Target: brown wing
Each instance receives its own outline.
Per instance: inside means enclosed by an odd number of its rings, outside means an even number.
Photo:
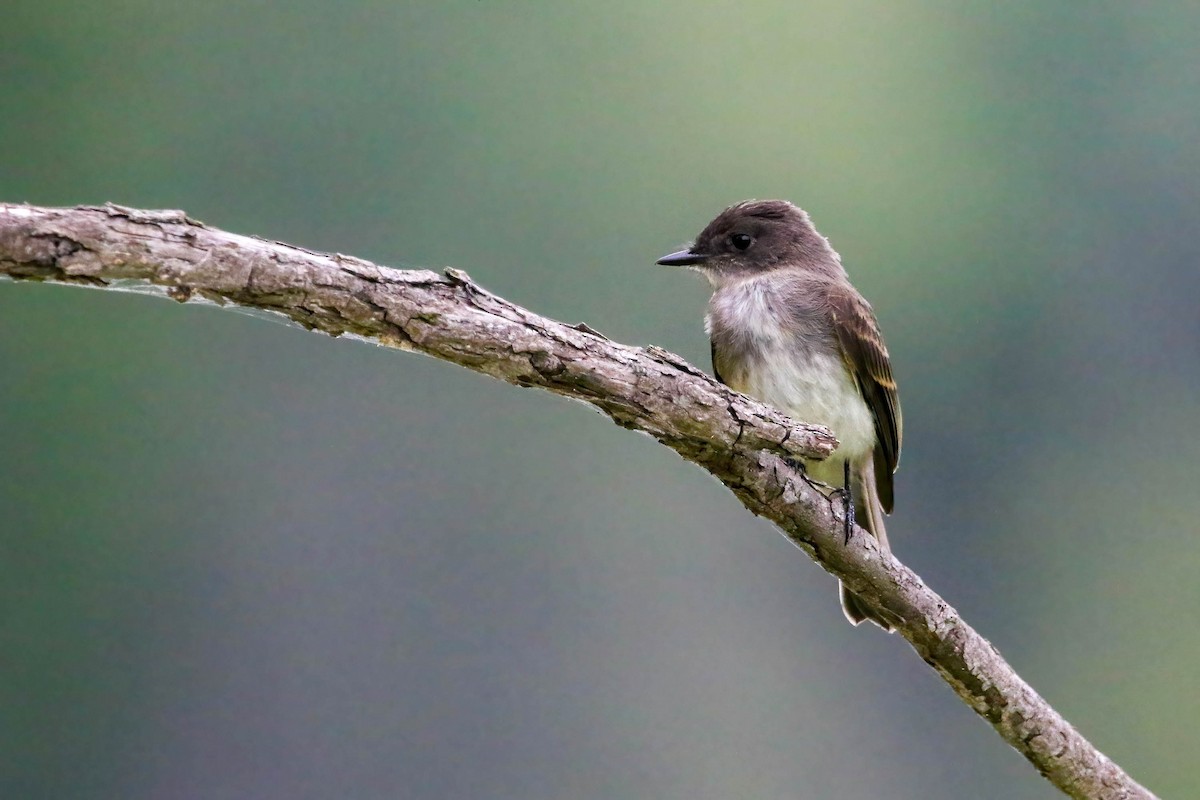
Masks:
[[[713,374],[717,381],[723,384],[727,383],[719,372],[718,363],[716,342],[710,339],[710,354]]]
[[[902,419],[896,384],[892,374],[889,357],[871,306],[852,288],[847,286],[834,289],[829,298],[833,324],[845,361],[856,381],[861,393],[874,415],[879,446],[875,453],[875,470],[881,504],[889,514],[893,507],[893,473],[898,466],[902,437]]]

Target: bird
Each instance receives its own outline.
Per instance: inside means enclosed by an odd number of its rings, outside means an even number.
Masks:
[[[704,228],[689,248],[658,258],[657,265],[688,267],[703,274],[713,289],[705,317],[714,375],[722,384],[775,407],[799,421],[821,424],[832,430],[840,444],[827,460],[802,462],[807,477],[824,485],[828,494],[840,491],[846,504],[847,536],[856,518],[884,552],[890,551],[883,517],[893,511],[893,476],[899,464],[902,438],[902,415],[890,358],[872,307],[851,283],[839,255],[814,226],[807,212],[787,200],[748,200],[727,207]],[[840,583],[841,610],[854,626],[869,620],[890,633],[894,624]]]

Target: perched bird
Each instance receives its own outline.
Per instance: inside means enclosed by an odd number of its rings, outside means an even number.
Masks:
[[[806,212],[785,200],[745,201],[727,208],[706,226],[690,248],[658,259],[657,264],[690,267],[702,273],[714,288],[706,316],[715,377],[730,387],[782,410],[797,420],[825,425],[832,430],[841,444],[829,459],[805,464],[806,475],[831,487],[840,487],[848,509],[885,551],[889,550],[883,517],[893,509],[893,474],[899,462],[902,434],[901,409],[887,351],[871,307],[850,282],[837,253],[812,224]],[[890,632],[893,626],[843,586],[839,587],[843,611],[853,625],[868,619]]]

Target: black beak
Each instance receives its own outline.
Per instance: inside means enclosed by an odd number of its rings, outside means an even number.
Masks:
[[[702,264],[710,258],[707,254],[697,253],[689,249],[672,253],[661,258],[656,261],[657,265],[678,266],[688,266]]]

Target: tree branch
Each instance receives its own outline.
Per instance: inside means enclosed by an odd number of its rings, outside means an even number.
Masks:
[[[645,432],[719,478],[752,513],[771,519],[789,539],[858,595],[896,620],[897,630],[958,695],[1057,787],[1073,798],[1150,798],[1154,797],[1089,743],[1012,670],[996,650],[904,564],[879,551],[871,537],[860,532],[844,545],[839,503],[833,503],[788,465],[787,457],[824,458],[837,444],[825,428],[794,422],[776,410],[728,389],[678,357],[656,347],[641,349],[612,342],[584,325],[570,326],[535,314],[482,289],[463,272],[395,271],[352,257],[314,253],[297,247],[215,230],[174,211],[144,211],[113,206],[55,209],[0,203],[0,277],[118,289],[154,287],[179,302],[202,300],[272,311],[331,335],[352,335],[400,349],[424,353],[520,386],[535,386],[594,405],[622,427]]]

